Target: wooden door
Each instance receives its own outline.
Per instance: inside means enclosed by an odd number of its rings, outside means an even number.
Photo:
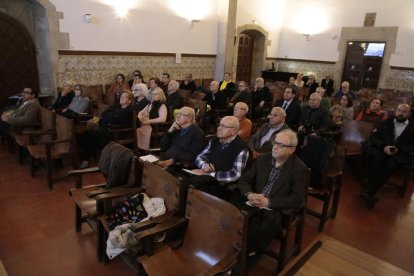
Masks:
[[[36,52],[33,41],[24,26],[23,26],[14,19],[0,12],[0,98],[0,105],[4,106],[7,102],[8,97],[22,91],[24,87],[30,87],[39,93],[38,77],[36,59]]]
[[[342,79],[342,81],[348,81],[350,84],[350,89],[356,91],[362,88],[366,88],[377,89],[382,65],[383,56],[385,51],[385,42],[372,42],[350,41],[347,46],[347,50]]]
[[[238,56],[237,65],[237,73],[236,80],[239,81],[247,81],[247,83],[250,83],[251,78],[252,66],[253,57],[254,39],[251,37],[245,34],[241,34],[239,40]]]

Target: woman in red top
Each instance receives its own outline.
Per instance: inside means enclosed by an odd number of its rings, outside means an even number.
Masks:
[[[381,107],[383,103],[381,99],[375,98],[371,100],[371,102],[369,108],[362,110],[359,114],[356,119],[358,121],[363,121],[372,123],[376,123],[387,119],[387,114],[381,111]]]

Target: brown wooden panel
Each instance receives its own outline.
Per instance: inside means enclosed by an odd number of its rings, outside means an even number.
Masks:
[[[243,80],[248,82],[249,83],[250,82],[252,65],[253,55],[254,39],[249,36],[245,34],[241,34],[240,36],[239,43],[238,55],[237,64],[237,73],[236,80],[239,81]]]

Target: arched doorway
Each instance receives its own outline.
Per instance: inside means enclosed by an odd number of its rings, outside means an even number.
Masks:
[[[247,24],[237,28],[236,44],[234,56],[235,63],[233,67],[233,72],[237,72],[235,78],[238,81],[243,80],[252,83],[257,76],[261,76],[261,72],[265,67],[265,61],[267,53],[268,39],[268,32],[261,27],[255,24]]]
[[[36,51],[34,43],[25,27],[21,25],[18,21],[7,15],[0,13],[0,37],[3,37],[0,41],[0,77],[0,103],[6,103],[8,97],[19,92],[25,87],[31,87],[37,91],[39,91],[39,85],[36,58]]]

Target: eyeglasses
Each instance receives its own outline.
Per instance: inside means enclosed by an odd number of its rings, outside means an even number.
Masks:
[[[185,114],[180,112],[177,114],[177,118],[179,116],[184,116],[189,118],[190,117],[189,114]]]
[[[226,125],[220,123],[220,125],[219,123],[217,127],[228,128],[236,128],[234,126],[230,126]]]
[[[246,110],[246,108],[239,107],[235,107],[234,110]]]
[[[77,91],[81,91],[81,89],[80,88],[76,88],[73,90]]]
[[[23,91],[23,93],[28,94],[32,94],[32,92],[28,91]]]
[[[271,143],[273,147],[274,146],[276,145],[281,148],[290,147],[294,147],[296,146],[286,145],[285,144],[275,141],[274,141]]]
[[[134,93],[135,92],[139,91],[139,89],[133,89]]]
[[[139,77],[139,75],[134,75],[134,77]]]

